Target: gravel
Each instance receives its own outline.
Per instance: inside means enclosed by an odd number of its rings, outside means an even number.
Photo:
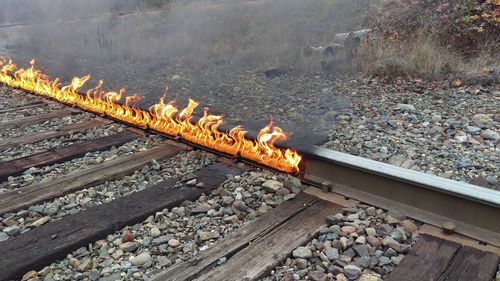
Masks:
[[[13,108],[14,107],[19,107],[33,102],[34,98],[31,96],[26,95],[23,91],[17,89],[13,89],[2,84],[0,84],[0,93],[3,97],[7,96],[9,98],[2,98],[0,101],[0,110]]]
[[[24,105],[36,101],[43,101],[47,104],[36,107],[8,113],[0,114],[0,120],[9,120],[18,119],[30,116],[47,113],[67,108],[67,106],[59,103],[46,100],[46,99],[27,94],[27,93],[20,90],[10,88],[0,85],[0,95],[2,95],[2,102],[0,105],[0,109],[7,109]],[[34,134],[44,130],[55,130],[67,125],[92,118],[94,115],[82,111],[81,113],[60,118],[52,119],[40,124],[36,124],[21,128],[14,128],[2,130],[0,133],[0,140],[10,138],[14,138],[26,135]]]
[[[59,110],[67,108],[67,106],[59,103],[51,102],[50,103],[45,105],[43,104],[37,105],[36,107],[18,110],[14,112],[9,112],[1,114],[0,115],[0,119],[5,120],[9,120],[18,119],[31,116],[48,113],[50,112]]]
[[[180,153],[172,158],[161,161],[154,160],[139,171],[136,171],[131,175],[126,176],[119,180],[109,182],[72,193],[47,201],[42,204],[33,205],[27,209],[21,210],[16,213],[6,213],[0,220],[0,229],[14,225],[19,227],[22,233],[56,219],[77,213],[83,209],[110,202],[116,199],[153,186],[162,181],[178,176],[186,176],[206,165],[210,164],[216,157],[212,154],[200,151],[189,151]],[[115,158],[112,151],[113,155],[103,160]],[[137,148],[129,145],[128,148],[133,147],[135,148],[130,150],[137,150]],[[145,142],[143,145],[148,146]]]
[[[56,130],[68,125],[90,119],[94,117],[94,114],[87,113],[82,111],[81,113],[67,116],[61,118],[57,118],[49,120],[43,123],[36,124],[21,128],[14,128],[2,130],[0,133],[0,139],[14,138],[34,134],[46,130]]]
[[[268,180],[274,180],[283,183],[294,181],[290,176],[282,174],[276,174],[266,171],[256,170],[244,173],[240,176],[228,175],[228,179],[215,190],[208,194],[202,196],[194,202],[186,201],[177,207],[162,210],[151,216],[141,223],[127,227],[113,234],[108,235],[105,239],[97,241],[86,247],[81,248],[67,256],[64,260],[54,263],[38,272],[27,272],[33,276],[37,276],[46,280],[72,280],[86,278],[93,280],[107,280],[113,278],[125,280],[144,280],[163,269],[168,267],[177,262],[185,260],[208,248],[222,238],[230,234],[245,224],[256,219],[284,201],[284,196],[292,192],[283,186],[278,192],[267,192],[262,185]],[[302,187],[296,186],[295,192],[300,192]]]
[[[49,150],[63,147],[88,140],[96,139],[102,137],[122,132],[126,130],[126,126],[118,123],[113,123],[106,125],[100,126],[88,131],[78,132],[70,135],[52,139],[48,139],[35,143],[12,147],[3,151],[0,157],[0,161],[7,161],[28,156]],[[74,123],[72,119],[69,124]]]
[[[492,188],[499,188],[500,171],[499,148],[500,116],[498,112],[498,104],[500,93],[498,86],[468,86],[457,88],[449,88],[440,84],[428,84],[419,80],[400,80],[390,83],[375,79],[360,78],[353,80],[336,80],[337,89],[352,100],[352,109],[336,116],[336,122],[332,123],[328,141],[323,146],[336,150],[444,177],[483,185]]]
[[[121,156],[129,155],[140,151],[148,149],[165,141],[161,136],[152,135],[148,137],[143,137],[124,144],[118,147],[114,147],[105,151],[88,152],[83,157],[75,158],[65,162],[56,164],[49,166],[33,167],[25,171],[22,175],[14,177],[12,176],[5,182],[0,183],[0,192],[11,190],[31,184],[49,181],[57,177],[63,176],[80,169],[87,168],[97,164],[111,160]],[[116,131],[122,131],[125,129],[123,126],[108,128],[112,125],[107,125],[93,131],[91,137],[95,137],[101,135],[103,136]],[[83,133],[81,134],[76,134],[70,138],[77,139],[87,139],[90,135]]]
[[[382,280],[388,276],[401,261],[419,236],[417,231],[418,225],[396,213],[392,214],[376,208],[364,205],[358,205],[350,208],[345,208],[342,213],[332,214],[326,218],[326,225],[319,230],[318,236],[306,244],[295,249],[287,259],[273,269],[270,274],[261,281],[302,280],[306,279],[319,281],[334,280],[347,280],[370,281]]]

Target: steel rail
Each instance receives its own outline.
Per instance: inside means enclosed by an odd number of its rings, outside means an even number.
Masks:
[[[317,146],[312,146],[299,151],[303,156],[300,166],[300,177],[302,181],[316,186],[327,187],[333,192],[351,198],[388,210],[394,210],[406,216],[441,228],[445,222],[453,222],[456,226],[453,231],[500,248],[500,192],[482,187],[427,174],[324,148]],[[205,147],[183,139],[125,122],[125,121],[102,115],[104,117],[134,127],[203,149],[213,152],[219,155],[266,169],[276,170],[267,166]],[[48,100],[54,100],[49,97],[45,97],[23,90],[38,97]],[[250,131],[248,137],[252,139],[256,138],[256,133]],[[220,126],[223,131],[231,126]],[[84,111],[95,114],[94,112],[79,108]],[[276,147],[285,148],[285,144]]]
[[[406,216],[422,222],[441,227],[447,222],[451,222],[456,225],[452,231],[495,246],[500,247],[500,191],[490,189],[419,172],[315,146],[305,151],[301,171],[303,172],[302,179],[307,182],[327,188],[332,192],[351,198],[385,209],[397,211]]]

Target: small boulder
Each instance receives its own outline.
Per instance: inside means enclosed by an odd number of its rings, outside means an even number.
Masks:
[[[18,226],[14,225],[12,226],[10,226],[3,229],[3,233],[4,232],[10,236],[14,236],[19,234],[20,232],[20,228]]]
[[[384,246],[388,246],[392,248],[394,250],[398,252],[402,251],[401,250],[401,244],[397,241],[391,237],[390,236],[386,236],[383,240],[382,243]]]
[[[129,261],[134,265],[137,266],[141,266],[152,260],[152,258],[150,254],[146,252],[144,252],[135,257],[131,257]]]
[[[335,260],[339,257],[339,253],[338,249],[332,247],[328,247],[324,249],[323,253],[327,256],[330,261],[334,261]]]
[[[296,265],[299,270],[301,270],[307,268],[307,260],[305,259],[300,258],[296,259]]]
[[[171,247],[176,247],[180,245],[180,241],[176,239],[171,239],[168,241],[168,245]]]
[[[416,107],[410,104],[398,104],[395,109],[403,112],[407,112],[412,113],[416,112]]]
[[[47,216],[43,217],[37,220],[32,223],[32,226],[37,227],[38,227],[46,223],[50,220],[50,216]]]
[[[0,242],[5,241],[9,239],[9,235],[3,232],[0,232]]]
[[[156,227],[153,227],[150,231],[150,235],[154,238],[159,237],[161,235],[161,231]]]
[[[359,277],[361,273],[361,269],[358,267],[354,265],[348,265],[344,266],[344,275],[350,280],[354,280]]]
[[[296,248],[292,253],[293,257],[297,258],[301,258],[306,259],[312,257],[312,253],[310,249],[307,247],[299,246],[301,247]]]
[[[129,241],[124,243],[119,246],[124,252],[130,252],[134,251],[139,248],[139,244],[138,243]]]
[[[500,134],[490,129],[489,129],[482,131],[481,137],[486,140],[489,140],[496,141],[500,139]]]
[[[493,122],[491,118],[486,114],[477,114],[473,116],[472,119],[473,122],[478,125],[487,125],[492,123]]]
[[[212,239],[216,239],[220,237],[220,235],[218,231],[211,231],[207,232],[200,232],[199,235],[200,240],[204,241]]]
[[[265,191],[273,193],[277,192],[279,189],[284,187],[283,183],[280,182],[275,180],[266,180],[262,185]]]
[[[308,275],[309,279],[309,280],[318,281],[326,281],[328,277],[327,276],[326,274],[320,271],[312,271],[311,273],[310,271]]]

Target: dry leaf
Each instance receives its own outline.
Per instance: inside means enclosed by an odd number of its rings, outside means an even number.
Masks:
[[[462,81],[458,79],[455,79],[451,81],[450,86],[454,88],[456,88],[462,86]]]

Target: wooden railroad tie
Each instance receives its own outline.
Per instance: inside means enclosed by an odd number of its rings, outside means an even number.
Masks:
[[[66,136],[80,132],[89,130],[99,126],[103,125],[103,122],[95,119],[84,121],[68,125],[58,130],[47,130],[39,132],[24,136],[2,140],[0,142],[0,152],[10,148],[19,146],[29,144],[60,137]]]
[[[47,113],[10,120],[0,121],[0,129],[4,129],[23,128],[32,125],[36,124],[40,124],[52,119],[60,118],[68,116],[77,113],[72,110],[68,110],[60,110]]]
[[[41,202],[83,189],[103,183],[109,180],[114,180],[131,173],[141,168],[153,160],[159,160],[172,157],[182,150],[170,144],[163,144],[145,151],[142,151],[129,156],[121,157],[95,165],[85,169],[62,176],[52,181],[32,184],[12,191],[0,194],[0,215],[5,213],[19,210]]]
[[[35,269],[39,270],[57,260],[66,257],[66,255],[79,248],[100,239],[126,226],[141,222],[152,214],[163,209],[178,206],[185,200],[195,200],[204,193],[207,193],[216,188],[227,178],[227,174],[237,175],[242,171],[234,166],[229,166],[222,163],[216,163],[206,167],[196,173],[198,181],[204,183],[204,187],[177,186],[179,179],[171,179],[160,183],[156,186],[133,193],[102,205],[97,206],[46,224],[3,242],[0,242],[0,281],[9,280],[21,277],[25,272]]]
[[[36,154],[8,161],[0,162],[0,180],[4,181],[10,176],[16,176],[21,174],[28,169],[32,167],[37,167],[51,165],[80,157],[89,152],[101,151],[106,150],[114,146],[119,146],[131,141],[139,137],[138,135],[131,132],[124,132],[112,135],[86,141],[81,143],[77,143],[64,147],[56,149],[52,149]]]
[[[42,101],[36,101],[36,102],[25,104],[18,107],[9,108],[0,110],[0,114],[2,114],[14,112],[22,110],[40,107],[46,106],[48,104]]]
[[[256,280],[262,277],[283,260],[296,248],[306,243],[319,232],[320,227],[325,224],[325,218],[330,215],[341,211],[342,207],[301,192],[294,200],[284,202],[273,210],[267,213],[260,218],[244,226],[234,233],[220,241],[209,249],[186,261],[174,265],[163,272],[153,277],[153,281],[209,280],[219,281],[226,280]],[[216,268],[217,261],[224,256],[228,260]]]
[[[443,281],[447,280],[460,281],[489,281],[493,280],[499,262],[499,258],[496,254],[479,250],[450,241],[424,234],[421,238],[414,244],[399,266],[389,275],[387,281],[416,280],[430,280]]]

